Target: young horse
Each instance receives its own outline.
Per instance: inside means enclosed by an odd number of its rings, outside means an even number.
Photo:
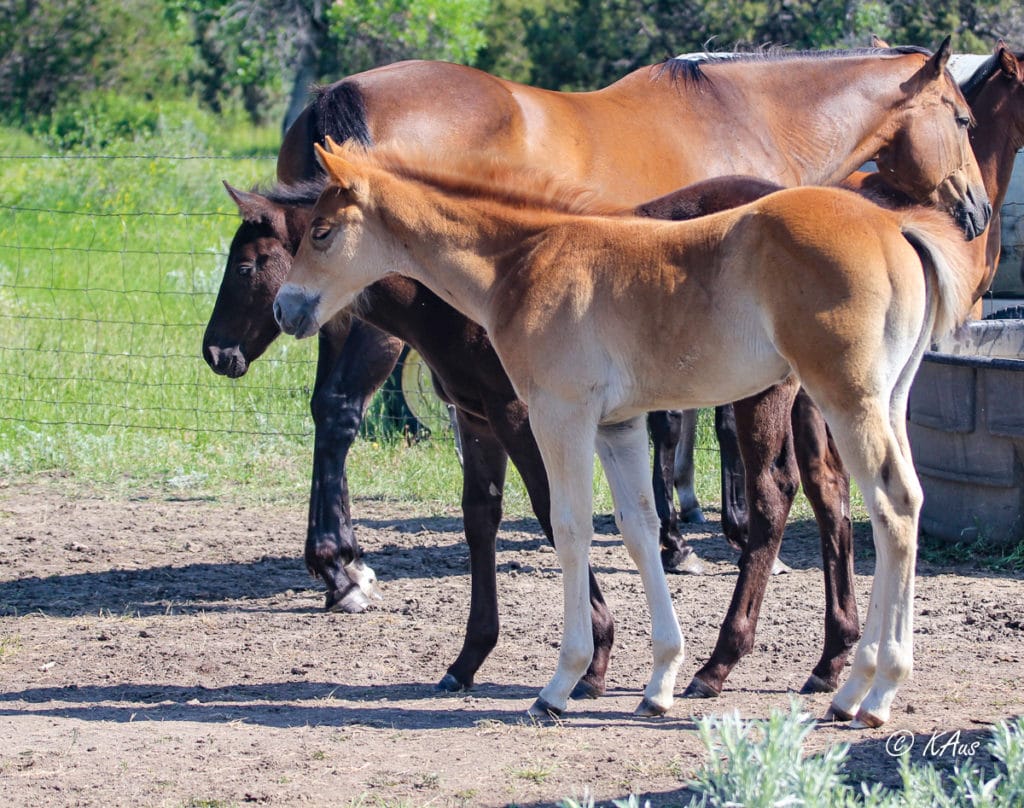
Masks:
[[[571,206],[509,190],[509,176],[480,164],[436,174],[387,155],[319,152],[333,183],[321,196],[288,278],[274,302],[275,313],[284,332],[308,338],[371,283],[395,271],[414,277],[486,329],[517,391],[530,409],[531,424],[549,475],[555,545],[563,571],[565,621],[558,669],[531,710],[535,714],[560,713],[593,656],[585,562],[591,538],[593,452],[595,445],[612,490],[617,524],[640,573],[651,612],[654,668],[638,712],[654,716],[668,709],[682,652],[682,638],[658,557],[644,412],[674,406],[706,406],[744,398],[795,374],[828,417],[839,446],[863,491],[872,520],[879,563],[871,606],[850,679],[834,698],[833,713],[874,727],[887,720],[896,690],[911,670],[913,575],[920,493],[905,435],[905,403],[911,381],[932,335],[950,329],[967,311],[974,285],[963,240],[943,213],[926,209],[890,212],[844,189],[792,188],[723,213],[680,223],[571,214]],[[648,346],[657,342],[667,348],[653,356]]]
[[[670,68],[641,81],[639,74],[600,93],[565,96],[510,84],[470,69],[429,63],[396,65],[336,84],[350,103],[354,96],[364,99],[365,127],[343,127],[331,113],[339,99],[328,89],[315,106],[323,112],[315,126],[313,113],[287,138],[281,154],[282,173],[297,170],[285,158],[309,147],[307,136],[340,128],[359,141],[394,138],[397,132],[422,126],[423,104],[438,96],[424,91],[406,99],[404,95],[431,77],[475,109],[474,127],[465,128],[455,106],[432,111],[431,126],[422,133],[428,149],[455,143],[471,153],[487,148],[476,140],[481,121],[517,121],[510,131],[522,133],[547,123],[548,117],[520,117],[493,99],[515,98],[519,107],[536,111],[555,104],[559,115],[595,115],[606,103],[619,108],[630,95],[653,105],[649,115],[673,114],[682,123],[699,116],[701,127],[734,128],[753,114],[762,118],[758,137],[801,155],[801,160],[776,164],[733,138],[728,146],[687,139],[681,145],[713,171],[732,164],[755,174],[768,169],[790,182],[825,181],[870,157],[875,148],[892,157],[898,178],[917,189],[922,172],[934,177],[933,186],[956,168],[964,113],[956,88],[943,70],[948,46],[930,59],[919,53],[881,51],[834,56],[817,54],[738,59],[730,65],[685,63],[672,68],[686,78],[669,82]],[[241,357],[241,369],[262,352],[276,333],[267,301],[278,290],[288,253],[299,237],[286,210],[234,191],[245,221],[232,247],[225,276],[204,342],[204,353],[215,369],[234,366],[224,357]],[[333,503],[331,480],[343,479],[339,465],[329,478],[327,468],[344,461],[344,450],[331,441],[352,441],[364,401],[387,372],[368,380],[350,372],[359,363],[342,361],[349,352],[343,341],[348,318],[320,331],[321,349],[313,405],[317,434],[306,563],[329,582],[328,607],[338,602],[346,579],[342,567],[357,551],[353,534],[330,529],[330,517],[348,524],[347,508]],[[511,400],[483,414],[478,403],[468,407],[478,427],[493,430],[487,451],[467,465],[467,489],[481,494],[463,502],[475,586],[480,572],[481,591],[493,592],[493,568],[483,577],[500,517],[500,499],[489,495],[491,481],[503,481],[506,450],[520,467],[535,462],[538,493],[530,493],[543,526],[548,500],[542,467],[519,402]],[[787,147],[790,130],[760,108],[772,98],[780,105],[794,96],[791,84],[824,86],[852,111],[841,143],[834,142],[839,133]],[[437,329],[465,338],[464,319],[451,310],[428,322],[408,315],[412,298],[407,293],[365,309],[371,320],[376,305],[389,307],[379,315],[405,323],[406,330],[423,328],[420,339]],[[475,647],[474,664],[478,666],[492,646],[497,624],[496,601],[474,594],[464,649]],[[665,180],[663,166],[653,158],[637,176],[616,175],[605,165],[597,177],[603,190],[628,200],[642,185],[655,193]],[[621,136],[639,137],[641,118],[598,118],[578,138],[597,138],[589,148],[595,153],[620,142],[604,131],[605,124],[619,124]],[[457,358],[446,366],[437,357],[432,365],[453,397],[470,366]],[[835,113],[818,98],[818,107],[793,111],[807,131],[819,131]],[[961,208],[966,222],[984,213],[984,206],[968,187],[961,195]],[[477,667],[459,666],[459,678],[445,677],[444,686],[468,686]],[[635,150],[679,151],[678,137],[636,146]],[[870,102],[861,94],[846,95],[854,75],[858,83],[877,87]],[[522,155],[531,139],[515,140],[517,147],[500,140],[513,156]],[[538,165],[551,165],[543,151],[530,156]],[[759,99],[753,108],[741,101],[753,92]],[[331,414],[345,425],[344,431],[332,427]],[[336,453],[326,462],[319,458],[331,448]],[[737,151],[725,162],[735,141]],[[680,184],[696,177],[678,176]],[[852,151],[839,163],[842,150]],[[390,103],[404,97],[404,106]]]
[[[723,527],[728,538],[744,551],[742,579],[710,659],[694,677],[687,692],[691,695],[717,696],[733,666],[752,646],[759,606],[767,581],[767,565],[750,565],[746,499],[744,495],[744,464],[756,476],[766,473],[765,463],[773,463],[779,491],[795,493],[797,481],[802,481],[820,528],[826,584],[825,642],[822,656],[804,687],[805,691],[834,691],[848,652],[860,634],[853,588],[852,537],[849,513],[849,480],[823,418],[803,390],[797,396],[785,426],[791,425],[799,477],[785,472],[789,465],[778,462],[765,447],[750,448],[762,462],[740,459],[740,448],[751,436],[737,428],[737,421],[758,424],[757,431],[770,434],[763,421],[776,410],[772,397],[739,403],[747,411],[734,417],[731,406],[716,407],[716,429],[721,449],[723,481]],[[992,55],[961,85],[977,122],[969,137],[979,163],[987,192],[997,212],[1005,199],[1017,151],[1024,145],[1024,68],[1017,57],[1000,42]],[[723,178],[711,183],[695,185],[640,207],[641,215],[680,220],[747,203],[779,188],[773,184],[746,178]],[[973,296],[977,301],[990,284],[1000,255],[998,222],[970,244],[980,279]],[[892,192],[874,175],[856,177],[856,186],[893,204],[909,205],[909,200]],[[787,512],[793,495],[782,495]],[[668,445],[665,456],[675,447]]]

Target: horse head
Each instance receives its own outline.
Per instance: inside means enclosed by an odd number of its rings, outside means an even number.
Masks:
[[[280,330],[273,316],[272,303],[291,266],[292,256],[305,225],[304,208],[280,203],[256,192],[243,192],[224,182],[228,194],[238,207],[242,220],[232,241],[217,299],[204,335],[202,351],[207,363],[216,373],[234,378],[244,375],[250,363],[259,357],[279,334]]]
[[[974,120],[969,104],[946,66],[951,52],[949,37],[901,87],[900,112],[894,119],[894,125],[875,159],[881,173],[887,183],[916,201],[931,204],[949,211],[969,239],[981,235],[991,218],[992,210],[979,167],[969,142],[969,132]]]

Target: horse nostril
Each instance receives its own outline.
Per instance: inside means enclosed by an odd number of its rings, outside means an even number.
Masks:
[[[276,298],[273,304],[273,313],[276,321],[281,328],[284,329],[283,314],[282,306]]]
[[[221,360],[222,355],[220,351],[216,346],[208,345],[203,347],[203,355],[206,362],[212,369],[216,369]]]

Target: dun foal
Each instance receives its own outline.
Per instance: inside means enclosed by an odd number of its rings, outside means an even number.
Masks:
[[[530,185],[530,176],[493,164],[447,164],[432,154],[429,169],[380,150],[368,156],[330,144],[334,151],[317,150],[332,182],[321,196],[289,277],[274,303],[283,331],[308,338],[367,286],[394,271],[415,278],[486,329],[518,394],[525,401],[550,480],[552,526],[564,580],[564,629],[557,671],[530,710],[534,715],[559,714],[593,656],[586,561],[592,532],[592,457],[595,446],[612,490],[617,524],[641,577],[652,617],[653,671],[637,713],[656,716],[669,709],[684,645],[660,561],[644,419],[647,410],[710,406],[747,397],[795,375],[825,413],[871,514],[877,553],[877,574],[864,634],[849,679],[834,697],[831,714],[874,727],[887,720],[897,687],[911,673],[913,576],[921,492],[912,464],[904,420],[909,385],[930,339],[953,326],[969,308],[974,287],[964,242],[945,214],[925,209],[889,211],[840,189],[801,188],[782,191],[742,207],[693,221],[676,223],[583,214],[578,201]]]

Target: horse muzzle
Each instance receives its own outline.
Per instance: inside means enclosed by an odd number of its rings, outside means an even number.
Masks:
[[[320,302],[320,294],[310,292],[302,287],[286,283],[277,294],[273,307],[275,318],[282,331],[299,339],[310,337],[319,331],[317,312]]]
[[[958,203],[954,208],[953,217],[959,227],[964,231],[966,239],[970,241],[978,237],[984,232],[992,217],[992,207],[987,198],[979,204],[969,197],[967,201]]]
[[[240,347],[236,345],[225,347],[208,344],[203,346],[203,356],[209,366],[215,373],[232,378],[239,378],[247,372],[248,364],[245,356]]]

